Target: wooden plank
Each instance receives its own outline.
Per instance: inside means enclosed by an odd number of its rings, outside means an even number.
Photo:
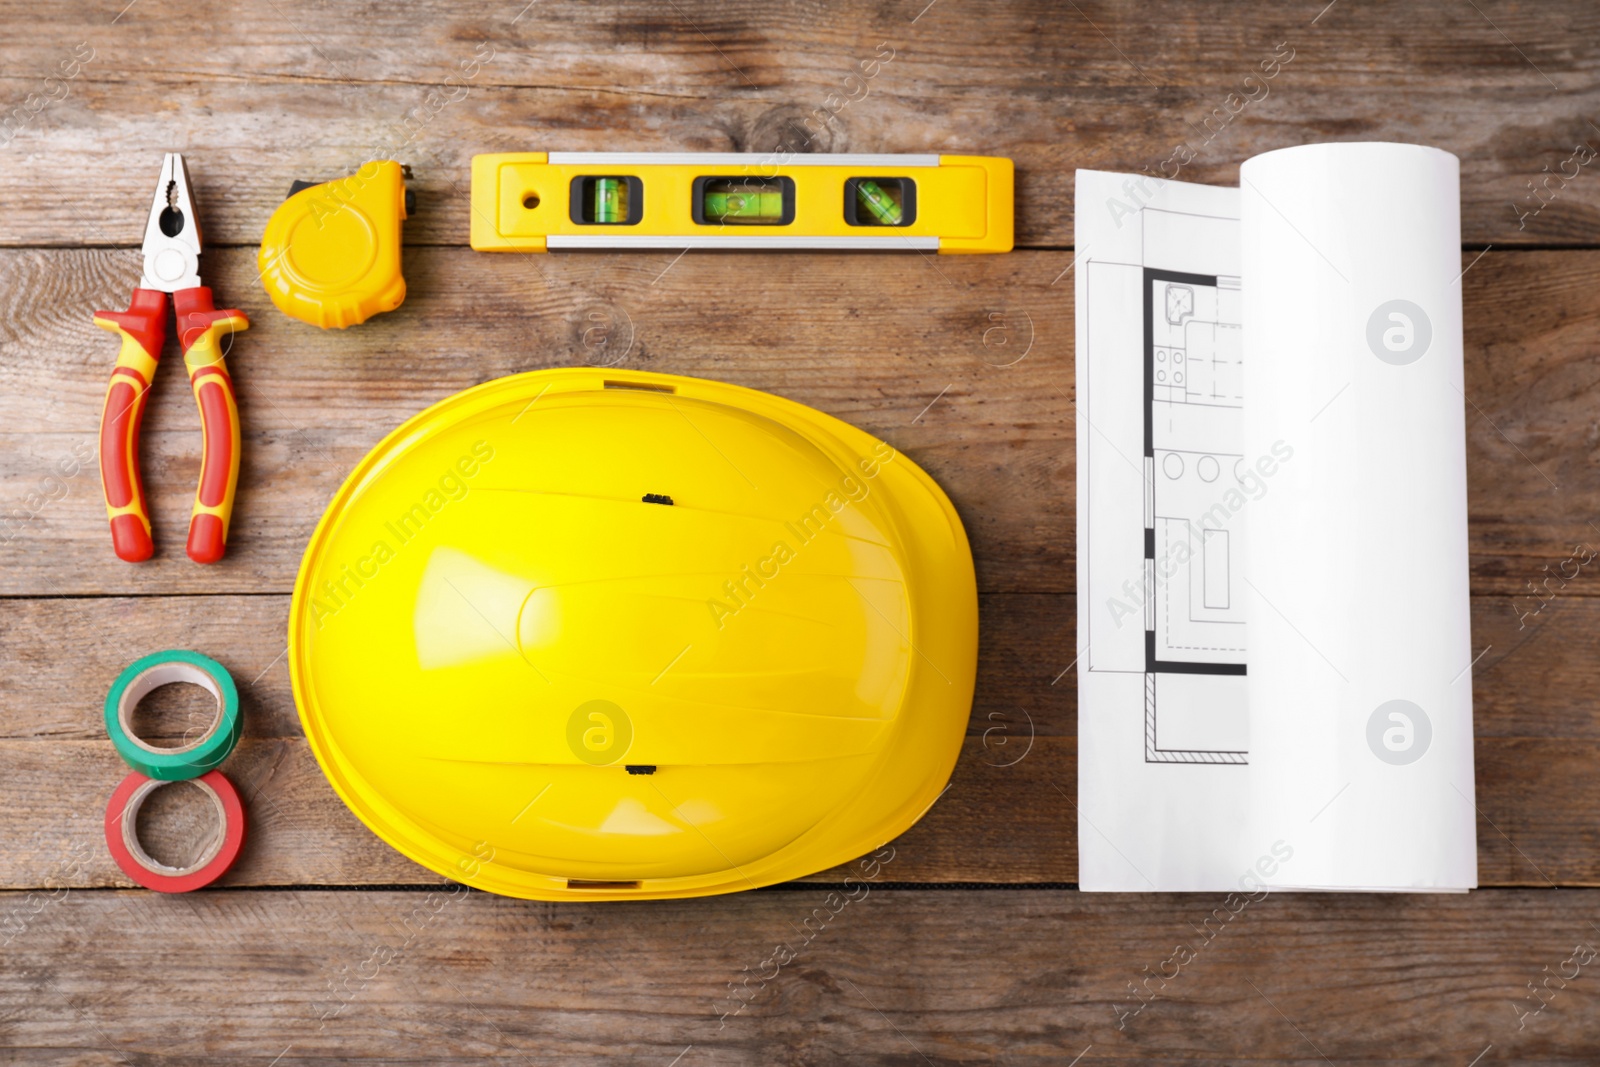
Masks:
[[[987,5],[980,20],[950,4],[901,3],[866,12],[845,3],[744,9],[708,0],[686,0],[667,10],[638,0],[597,15],[575,0],[468,13],[440,0],[344,20],[270,1],[230,5],[226,31],[197,0],[111,17],[97,4],[35,6],[8,0],[5,18],[30,28],[0,43],[0,96],[13,117],[7,166],[0,173],[0,241],[10,245],[137,244],[157,155],[174,147],[173,117],[178,114],[211,242],[253,245],[293,180],[338,178],[378,154],[412,164],[421,210],[407,226],[408,243],[467,243],[469,156],[484,151],[617,150],[950,152],[1014,155],[1018,165],[1018,235],[1021,245],[1062,247],[1072,243],[1073,168],[1090,167],[1236,185],[1238,162],[1261,151],[1318,140],[1400,140],[1439,144],[1463,157],[1463,238],[1474,245],[1600,241],[1600,182],[1571,159],[1577,143],[1600,144],[1585,118],[1600,112],[1600,15],[1584,0],[1538,5],[1341,5],[1327,12],[1275,6],[1240,19],[1224,4],[1093,2],[1065,11],[1043,0]],[[196,26],[215,26],[198,48]]]
[[[428,1063],[878,1064],[899,1065],[1120,1063],[1349,1065],[1594,1062],[1600,1007],[1594,988],[1597,892],[1485,891],[1459,897],[1387,895],[1089,895],[1048,891],[901,891],[858,877],[848,893],[819,887],[656,904],[537,905],[463,892],[205,892],[174,900],[138,891],[0,896],[0,915],[13,916],[0,983],[0,1014],[9,1063],[244,1063],[282,1067],[339,1062]],[[878,865],[879,882],[894,878],[898,856]]]
[[[264,740],[303,737],[291,694],[285,653],[289,598],[283,595],[12,599],[5,603],[6,625],[0,629],[0,660],[11,668],[0,675],[0,740],[37,741],[66,740],[103,741],[102,704],[115,677],[134,657],[165,648],[193,648],[217,658],[236,678],[249,738]],[[1576,596],[1558,599],[1537,617],[1519,613],[1521,599],[1485,596],[1473,598],[1472,631],[1481,656],[1472,671],[1479,738],[1600,741],[1600,709],[1590,697],[1600,689],[1600,660],[1593,655],[1592,635],[1600,628],[1600,600]],[[1004,746],[1029,735],[1060,738],[1076,736],[1075,598],[1051,594],[989,594],[980,598],[979,672],[970,736],[980,740],[988,730],[995,763],[1010,761]]]
[[[104,801],[126,771],[104,736],[101,707],[110,683],[132,657],[166,647],[198,648],[214,655],[237,676],[247,735],[225,769],[247,796],[252,830],[246,852],[226,885],[383,884],[439,881],[384,845],[356,821],[328,787],[302,739],[283,658],[287,597],[198,596],[12,600],[0,639],[0,661],[13,666],[0,680],[0,705],[8,709],[0,746],[4,801],[0,811],[0,887],[39,887],[75,842],[88,845],[94,856],[74,874],[78,885],[127,885],[98,842]],[[1076,882],[1076,689],[1073,597],[1050,595],[989,595],[980,603],[983,631],[975,705],[952,787],[923,821],[900,839],[896,880],[910,882]],[[1576,597],[1560,600],[1535,619],[1519,620],[1507,598],[1481,597],[1474,600],[1474,634],[1484,655],[1475,668],[1480,880],[1486,885],[1600,884],[1600,780],[1590,772],[1600,754],[1600,709],[1587,697],[1600,683],[1591,637],[1600,626],[1600,600]],[[171,822],[155,821],[151,847],[193,851],[210,829],[178,808]]]
[[[144,462],[157,523],[158,558],[139,567],[119,566],[111,555],[96,470],[77,461],[91,452],[114,344],[88,321],[94,308],[123,306],[139,265],[132,251],[0,251],[0,560],[0,595],[288,591],[313,525],[345,474],[385,433],[422,407],[479,382],[521,370],[591,362],[717,378],[779,393],[843,418],[891,442],[933,474],[956,502],[972,540],[983,591],[1071,591],[1074,586],[1074,498],[1073,309],[1069,253],[1020,253],[1002,257],[674,255],[489,256],[456,249],[420,248],[406,254],[411,295],[400,310],[348,331],[318,331],[266,307],[248,251],[224,250],[207,261],[218,294],[245,305],[254,322],[231,352],[247,441],[229,557],[216,568],[195,567],[181,553],[201,448],[196,417],[179,365],[162,370],[146,415]],[[1473,589],[1481,593],[1528,594],[1528,585],[1562,573],[1548,588],[1564,596],[1600,594],[1593,568],[1565,564],[1577,546],[1600,542],[1600,469],[1588,461],[1594,350],[1600,343],[1600,252],[1497,252],[1463,258],[1467,322],[1467,414]]]
[[[12,668],[0,674],[1,740],[106,742],[102,706],[118,672],[136,657],[166,648],[198,649],[222,663],[236,679],[248,739],[267,740],[304,737],[290,691],[286,639],[289,597],[265,596],[195,596],[11,600],[6,603],[6,626],[0,629],[0,660]],[[1075,736],[1076,675],[1066,672],[1074,663],[1074,598],[1051,595],[989,595],[980,599],[979,677],[971,737],[978,739],[993,725],[1013,732],[1024,747],[1029,733],[1058,737]],[[989,741],[998,754],[1007,742],[996,732]],[[1569,677],[1582,666],[1561,662]],[[1576,601],[1580,613],[1589,611],[1589,601]],[[1568,653],[1564,644],[1546,660]],[[176,736],[159,730],[148,737]]]
[[[490,256],[452,249],[415,249],[407,256],[411,295],[401,310],[349,331],[319,331],[265,308],[251,254],[224,250],[207,263],[219,295],[242,302],[254,318],[230,355],[247,439],[229,557],[219,568],[195,568],[181,553],[201,440],[180,364],[159,373],[145,421],[146,468],[157,524],[158,559],[140,567],[118,566],[109,552],[96,470],[71,478],[64,500],[29,499],[57,463],[94,434],[115,345],[88,321],[95,306],[123,306],[138,257],[125,251],[0,253],[0,336],[0,425],[1,498],[22,514],[0,578],[3,592],[287,591],[323,504],[367,449],[412,413],[465,387],[515,371],[585,362],[712,377],[775,391],[851,420],[902,448],[955,492],[980,557],[1002,567],[984,586],[1016,587],[1016,565],[1057,586],[1070,544],[1071,386],[1069,285],[1049,287],[1070,257],[958,257],[955,264],[923,257],[705,255],[575,256]],[[612,324],[609,347],[600,345],[592,315]],[[1009,320],[1010,345],[987,332]],[[1024,288],[1037,304],[1029,310],[1016,302]]]

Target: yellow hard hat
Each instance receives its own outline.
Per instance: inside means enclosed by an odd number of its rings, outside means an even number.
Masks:
[[[905,831],[933,804],[950,778],[968,722],[976,666],[977,610],[973,560],[959,516],[933,479],[888,445],[830,416],[776,396],[721,383],[668,375],[581,368],[532,372],[479,385],[421,412],[377,444],[335,495],[309,543],[296,583],[288,632],[293,689],[309,744],[336,792],[376,834],[425,867],[489,892],[543,900],[678,897],[727,892],[784,881],[852,860]]]

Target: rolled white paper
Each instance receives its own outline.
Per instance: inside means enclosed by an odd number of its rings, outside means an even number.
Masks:
[[[1353,143],[1295,147],[1251,158],[1241,169],[1241,196],[1245,456],[1269,456],[1278,442],[1294,450],[1248,516],[1249,704],[1252,841],[1287,841],[1294,858],[1265,881],[1282,887],[1438,890],[1477,886],[1465,460],[1458,159],[1443,150],[1403,144]]]

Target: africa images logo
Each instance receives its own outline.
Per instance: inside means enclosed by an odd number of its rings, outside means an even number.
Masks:
[[[579,705],[568,718],[566,736],[569,749],[582,761],[593,766],[609,766],[625,756],[631,745],[633,734],[631,719],[619,705],[607,700],[595,699]]]
[[[1386,702],[1375,709],[1368,720],[1366,731],[1368,745],[1373,754],[1385,763],[1401,766],[1415,762],[1425,754],[1431,743],[1432,734],[1431,721],[1422,708],[1410,701],[1395,699]]]
[[[1432,340],[1431,321],[1423,309],[1411,301],[1397,299],[1384,302],[1373,311],[1367,322],[1366,337],[1370,350],[1383,362],[1397,366],[1408,365],[1420,359],[1428,350]]]

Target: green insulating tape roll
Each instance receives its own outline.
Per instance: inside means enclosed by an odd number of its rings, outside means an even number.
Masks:
[[[237,689],[227,670],[207,656],[184,650],[170,650],[146,656],[132,663],[118,676],[105,701],[105,721],[108,734],[119,754],[131,768],[150,778],[169,781],[194,779],[218,767],[233,750],[242,732]],[[177,682],[197,684],[211,693],[219,705],[216,720],[201,737],[177,747],[165,748],[153,746],[133,735],[131,724],[132,714],[139,701],[159,686]]]

